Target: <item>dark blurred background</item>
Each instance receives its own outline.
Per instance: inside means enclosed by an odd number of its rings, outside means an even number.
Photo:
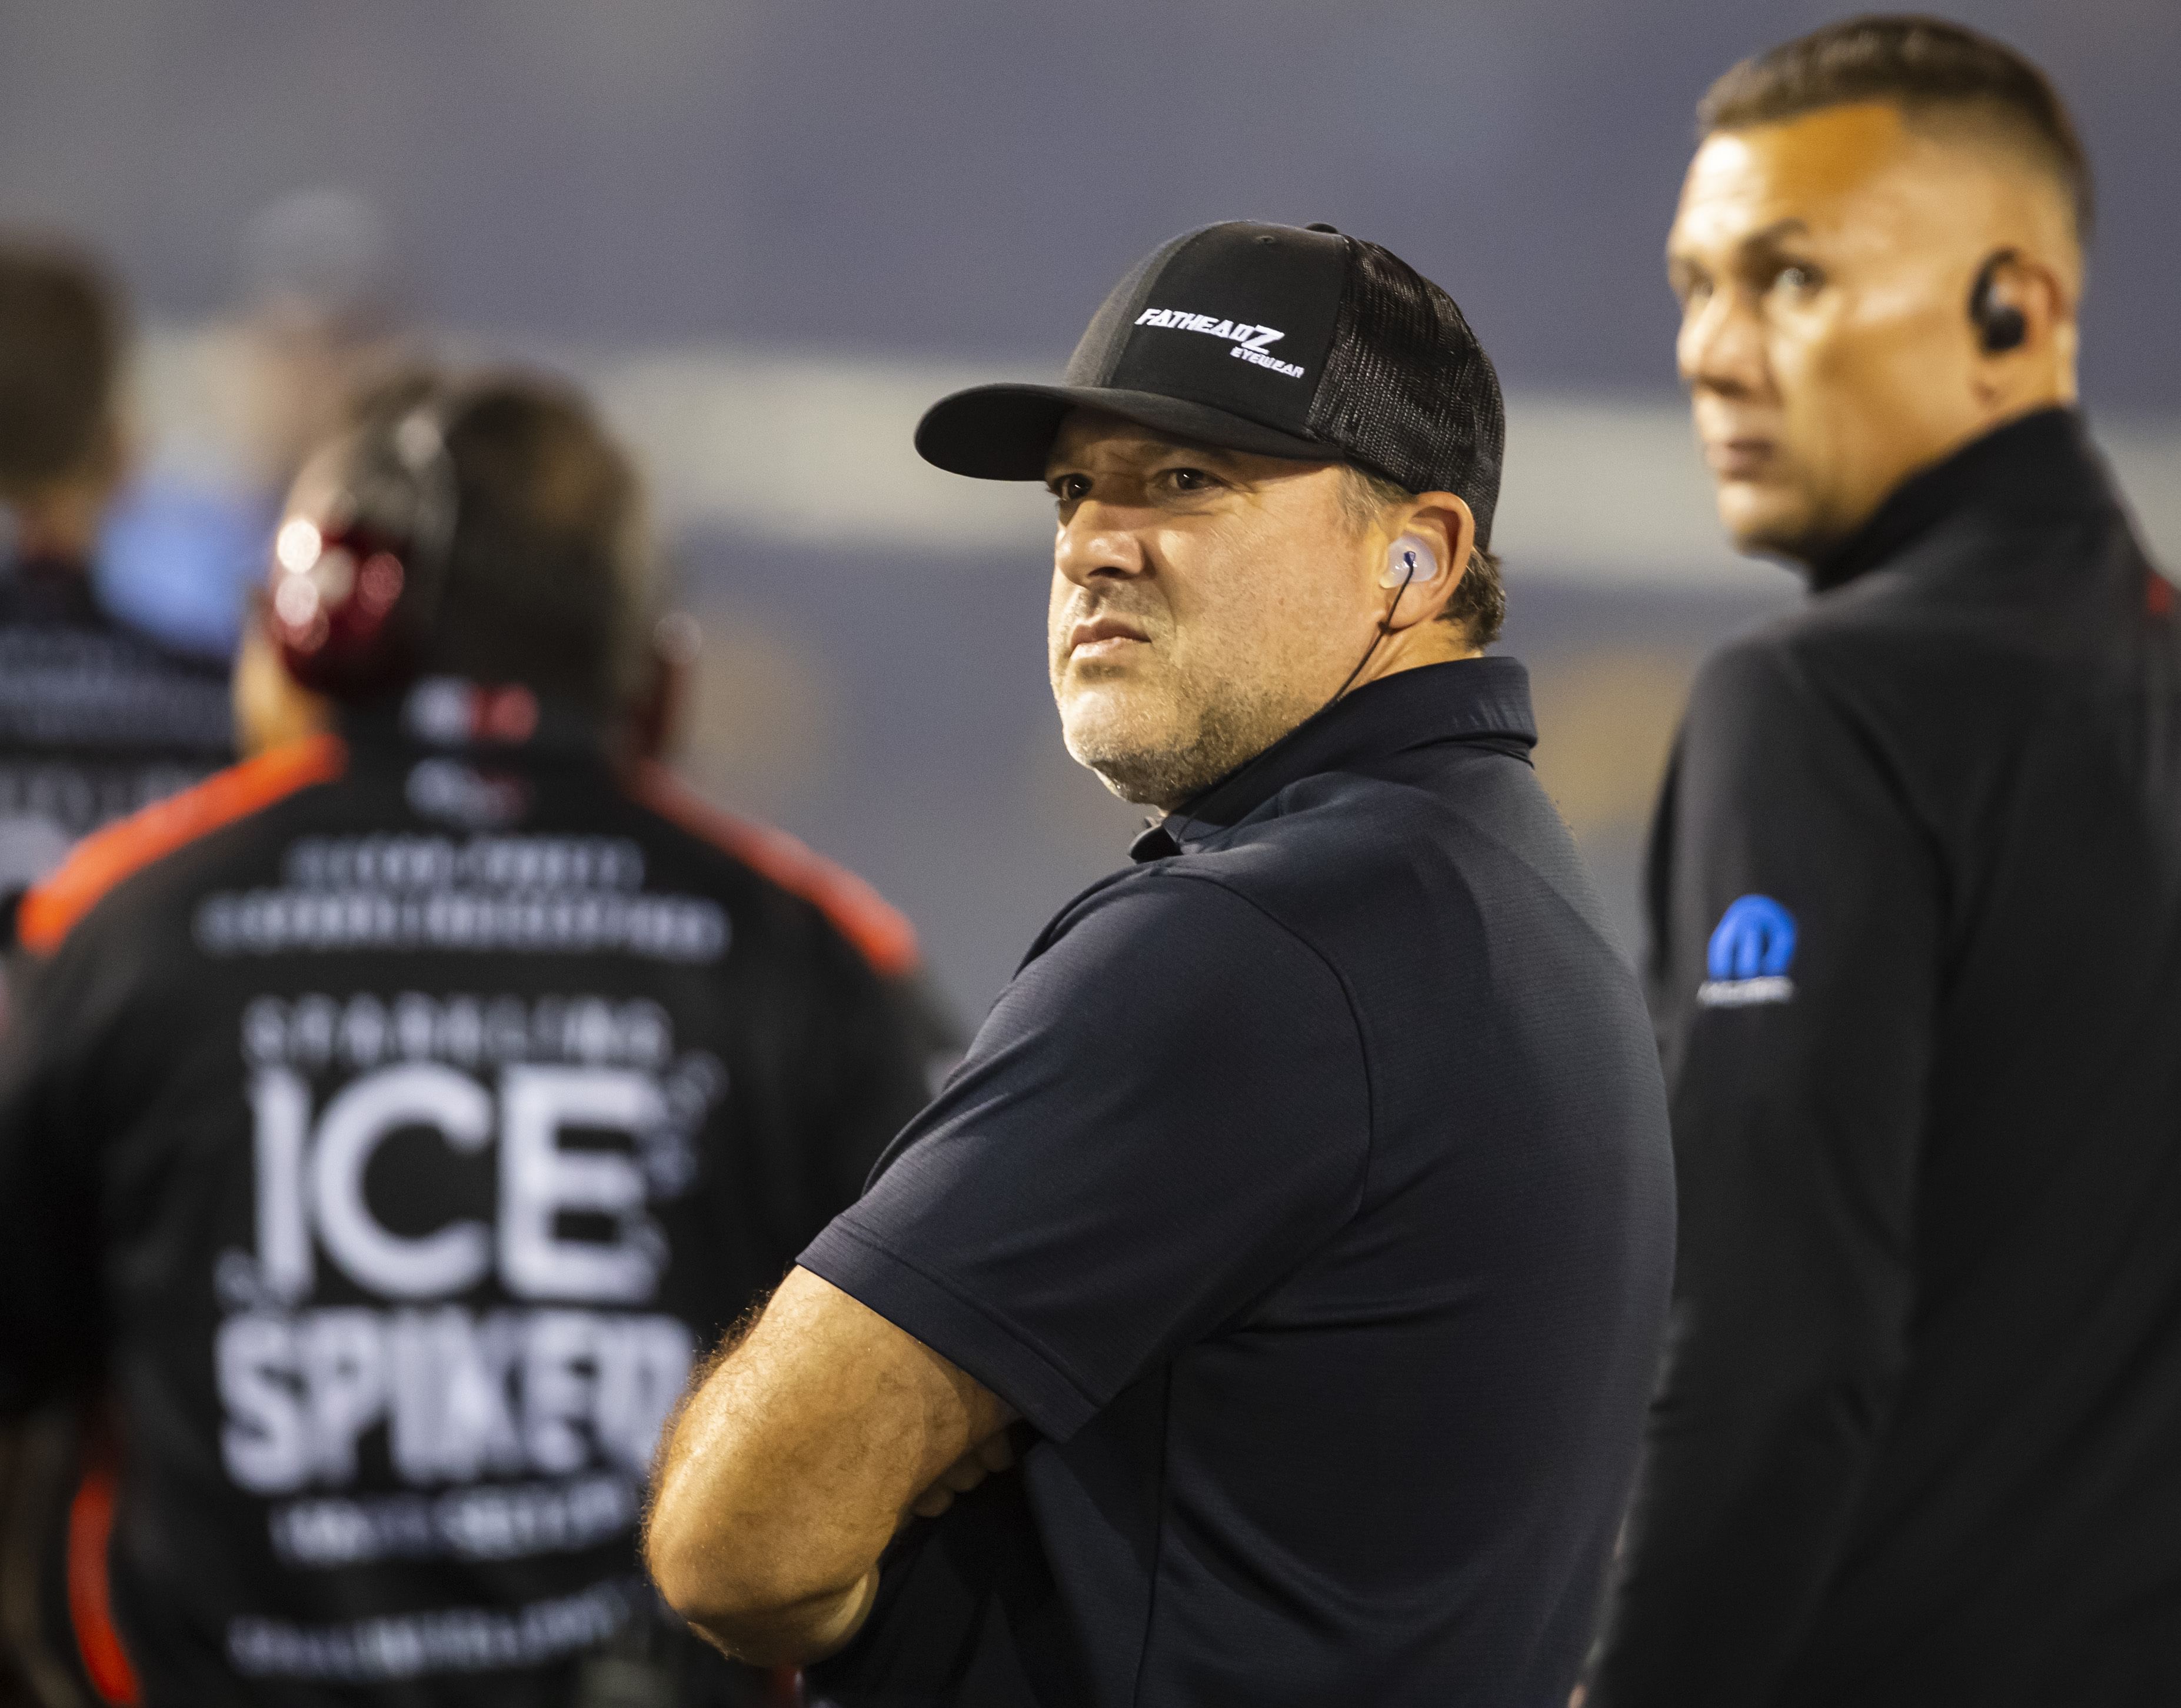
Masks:
[[[1721,548],[1675,385],[1659,252],[1703,87],[1734,58],[1852,8],[1749,0],[1300,4],[1291,0],[755,5],[745,0],[0,0],[0,221],[73,235],[112,260],[142,317],[141,473],[102,568],[113,600],[188,646],[221,648],[260,557],[271,492],[320,395],[362,357],[406,346],[547,362],[594,384],[648,465],[682,602],[704,635],[685,769],[720,802],[781,823],[859,869],[918,920],[942,983],[980,1013],[1049,910],[1119,859],[1135,817],[1062,754],[1041,659],[1049,517],[1041,493],[952,480],[916,462],[907,434],[922,405],[955,382],[1055,370],[1105,288],[1139,253],[1178,229],[1223,217],[1327,221],[1388,244],[1455,293],[1498,362],[1510,395],[1510,467],[1499,525],[1514,608],[1505,648],[1532,661],[1544,732],[1538,766],[1598,867],[1633,950],[1641,827],[1691,667],[1721,636],[1793,600],[1792,578]],[[1952,6],[2040,58],[2073,103],[2098,166],[2102,209],[2087,312],[2085,400],[2164,563],[2181,562],[2181,236],[2172,185],[2181,148],[2181,7],[2171,0]]]

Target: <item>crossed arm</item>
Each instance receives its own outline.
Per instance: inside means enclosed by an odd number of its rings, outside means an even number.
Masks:
[[[1015,1415],[997,1397],[936,1352],[817,1275],[798,1267],[791,1272],[748,1335],[709,1368],[666,1431],[645,1537],[646,1561],[662,1594],[675,1610],[724,1650],[757,1664],[799,1664],[842,1648],[859,1630],[877,1593],[879,1558],[892,1538],[914,1517],[937,1517],[959,1493],[1013,1462],[1006,1430]]]

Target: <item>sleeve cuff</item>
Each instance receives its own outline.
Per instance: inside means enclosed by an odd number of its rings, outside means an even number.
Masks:
[[[852,1296],[964,1370],[1000,1397],[1049,1439],[1065,1441],[1101,1410],[1102,1403],[1007,1324],[875,1241],[843,1216],[832,1222],[798,1258],[798,1263]]]

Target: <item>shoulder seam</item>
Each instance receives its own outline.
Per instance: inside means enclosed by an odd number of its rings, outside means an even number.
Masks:
[[[638,803],[735,859],[759,876],[816,907],[833,927],[882,976],[898,978],[914,973],[921,964],[920,946],[913,924],[862,877],[819,854],[782,830],[726,812],[698,798],[661,766],[648,762],[635,768],[626,781],[628,792]]]
[[[345,769],[346,749],[338,737],[324,733],[290,743],[216,773],[193,787],[140,810],[84,839],[52,876],[27,892],[18,913],[18,940],[25,949],[42,956],[57,950],[74,927],[107,895],[137,872],[207,835],[256,814],[305,788],[338,778]]]

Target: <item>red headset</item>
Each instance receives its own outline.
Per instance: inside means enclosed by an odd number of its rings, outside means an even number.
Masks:
[[[429,401],[358,433],[329,454],[336,472],[322,492],[308,494],[287,512],[276,532],[264,610],[266,627],[292,678],[306,688],[345,701],[373,698],[406,685],[417,672],[423,643],[444,591],[459,511],[459,475],[447,444],[449,423],[440,405]]]

